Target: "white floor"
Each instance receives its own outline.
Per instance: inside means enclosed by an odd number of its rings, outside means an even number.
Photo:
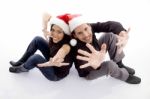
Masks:
[[[0,22],[0,60],[0,99],[150,99],[150,67],[150,59],[149,61],[150,53],[150,48],[149,43],[150,41],[149,36],[150,32],[149,27],[150,19],[149,15],[150,3],[148,0],[112,0],[111,2],[107,0],[94,0],[90,1],[84,0],[82,2],[63,0],[59,1],[49,0],[27,0],[23,1],[19,0],[6,0],[0,3],[0,9],[1,13]],[[18,60],[25,50],[29,42],[37,35],[42,36],[41,27],[41,16],[44,11],[56,14],[67,12],[71,13],[71,12],[75,13],[79,12],[84,14],[91,18],[94,17],[93,19],[90,19],[90,21],[102,21],[113,20],[121,22],[126,28],[130,26],[131,27],[130,38],[128,44],[125,49],[126,56],[123,61],[127,65],[128,65],[136,70],[136,75],[142,78],[142,82],[138,85],[132,85],[115,79],[110,77],[102,77],[98,79],[92,81],[88,81],[84,79],[78,77],[77,71],[72,67],[69,75],[64,79],[60,81],[56,82],[48,81],[36,68],[30,71],[29,73],[13,74],[8,71],[9,66],[10,68],[9,60]],[[99,9],[95,11],[91,11],[95,9]],[[92,7],[91,9],[88,7]]]

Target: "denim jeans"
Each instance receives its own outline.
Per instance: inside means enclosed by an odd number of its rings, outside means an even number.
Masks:
[[[41,37],[37,36],[30,42],[30,43],[27,48],[26,51],[19,61],[23,63],[27,61],[27,59],[31,56],[38,50],[42,53],[44,57],[48,60],[50,56],[49,54],[50,52],[48,42]]]
[[[28,47],[22,58],[20,60],[24,63],[24,67],[29,70],[35,67],[37,67],[47,79],[54,81],[60,80],[60,78],[59,78],[55,75],[53,67],[38,67],[37,64],[42,63],[43,63],[49,60],[50,56],[50,51],[49,47],[48,42],[41,37],[37,36],[31,41],[31,42]],[[33,54],[38,50],[40,50],[40,51],[43,55],[44,57],[41,56],[37,54]]]
[[[54,68],[52,67],[38,67],[37,64],[46,62],[47,60],[43,57],[41,55],[35,54],[31,56],[24,64],[24,68],[25,68],[29,70],[35,68],[33,67],[37,67],[47,79],[53,81],[57,81],[61,79],[62,78],[60,78],[55,75]]]

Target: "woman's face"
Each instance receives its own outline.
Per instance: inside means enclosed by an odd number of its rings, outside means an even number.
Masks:
[[[53,25],[51,29],[51,36],[54,43],[57,43],[63,39],[64,35],[64,33],[62,29],[57,25]]]

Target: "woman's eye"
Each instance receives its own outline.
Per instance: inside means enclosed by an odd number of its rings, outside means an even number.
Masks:
[[[78,32],[78,35],[81,35],[82,33],[83,32]]]
[[[54,29],[51,29],[51,32],[54,32]]]
[[[59,34],[64,33],[62,31],[58,31]]]

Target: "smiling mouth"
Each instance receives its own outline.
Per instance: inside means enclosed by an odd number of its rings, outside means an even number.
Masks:
[[[53,42],[57,42],[59,40],[57,38],[53,38]]]
[[[57,38],[53,38],[53,40],[57,40]]]
[[[89,41],[91,38],[90,36],[88,37],[87,37],[84,39]]]

